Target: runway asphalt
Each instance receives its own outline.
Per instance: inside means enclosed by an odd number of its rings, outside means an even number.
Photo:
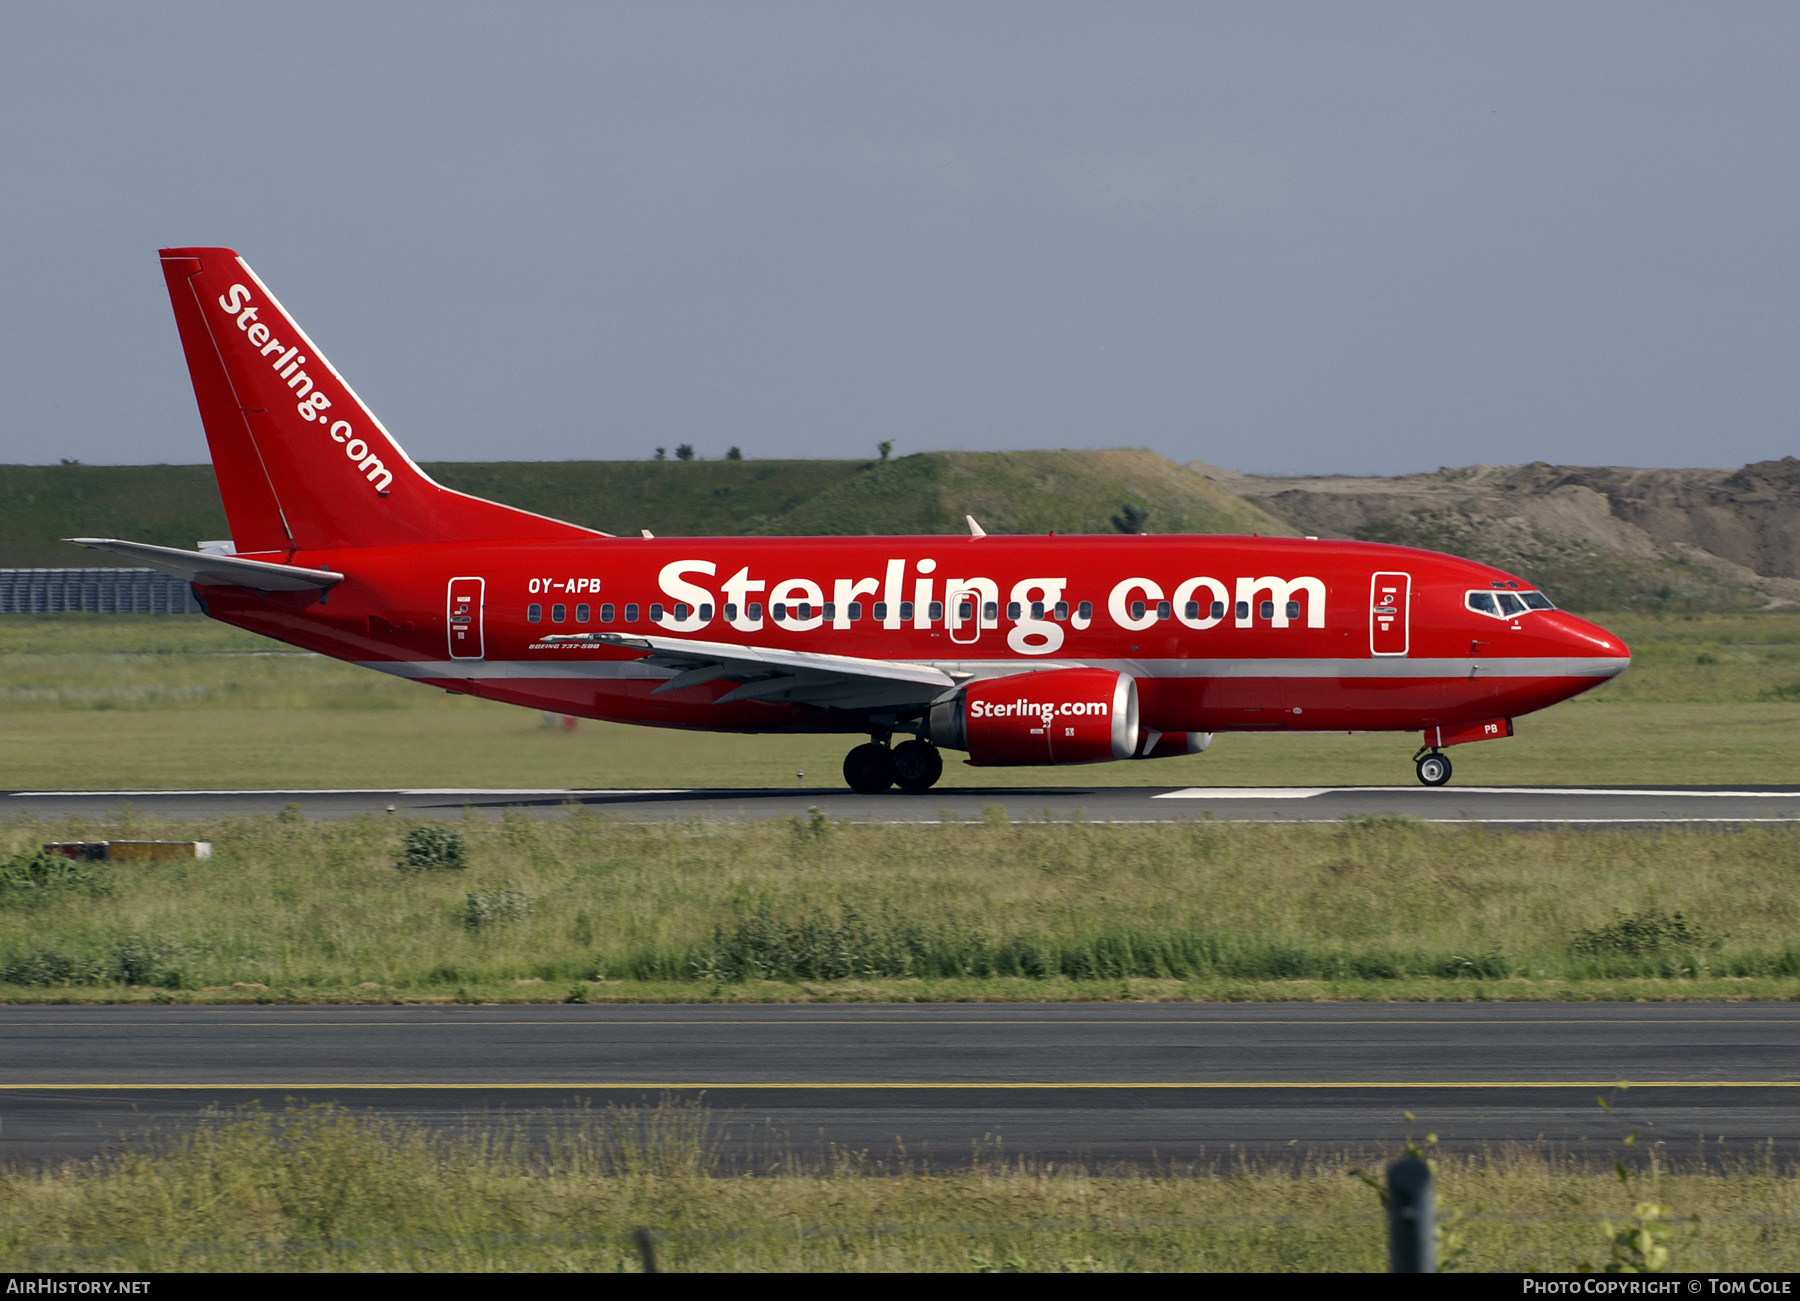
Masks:
[[[1452,1149],[1530,1140],[1607,1159],[1632,1127],[1677,1159],[1751,1160],[1771,1143],[1784,1160],[1800,1149],[1800,1010],[1785,1004],[981,1004],[969,1005],[703,1005],[399,1007],[0,1007],[0,1160],[30,1162],[95,1153],[146,1127],[188,1125],[206,1106],[328,1100],[434,1125],[491,1123],[494,1114],[703,1096],[735,1134],[733,1152],[838,1144],[885,1159],[960,1165],[978,1148],[1057,1161],[1215,1163],[1246,1151],[1281,1158],[1324,1149],[1394,1147],[1409,1133],[1436,1132]]]
[[[123,809],[173,819],[271,814],[296,804],[307,817],[328,818],[391,810],[412,817],[461,817],[467,809],[494,816],[508,809],[550,816],[578,807],[630,819],[804,817],[812,807],[837,820],[902,822],[979,821],[997,804],[1014,820],[1147,822],[1195,819],[1326,822],[1357,816],[1403,815],[1435,822],[1530,826],[1800,822],[1800,786],[1588,787],[1114,787],[1073,785],[1041,788],[946,788],[922,794],[859,795],[840,786],[722,790],[502,790],[478,789],[201,791],[16,791],[0,794],[0,815],[26,813],[45,818],[114,816]]]

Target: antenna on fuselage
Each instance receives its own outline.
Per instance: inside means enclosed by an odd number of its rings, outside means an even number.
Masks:
[[[988,536],[982,528],[977,522],[972,515],[964,515],[969,528],[971,537],[978,539]]]

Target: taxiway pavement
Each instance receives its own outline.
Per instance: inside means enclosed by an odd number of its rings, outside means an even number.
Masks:
[[[569,790],[487,789],[121,791],[13,791],[0,794],[0,814],[25,813],[47,818],[116,816],[125,810],[171,819],[272,814],[295,805],[306,817],[329,818],[390,811],[410,817],[460,817],[468,810],[495,816],[507,810],[553,816],[578,808],[629,819],[804,817],[815,807],[831,818],[875,822],[981,821],[997,805],[1013,820],[1148,822],[1199,819],[1328,822],[1355,816],[1402,815],[1436,822],[1505,825],[1599,825],[1800,822],[1800,786],[1576,787],[1116,787],[1072,785],[1053,787],[942,788],[923,794],[859,795],[840,786],[746,789]]]
[[[433,1125],[481,1124],[579,1105],[652,1104],[664,1096],[703,1097],[733,1132],[733,1153],[840,1145],[886,1159],[960,1165],[979,1149],[1060,1161],[1210,1163],[1247,1151],[1281,1158],[1324,1149],[1385,1148],[1430,1129],[1451,1148],[1533,1141],[1609,1159],[1632,1128],[1665,1155],[1712,1161],[1793,1155],[1800,1142],[1800,1011],[1787,1004],[989,1004],[977,1005],[732,1005],[276,1007],[0,1007],[0,1159],[30,1162],[96,1153],[145,1128],[190,1125],[205,1107],[329,1101]]]

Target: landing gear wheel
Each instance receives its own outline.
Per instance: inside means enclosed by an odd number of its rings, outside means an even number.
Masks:
[[[943,769],[943,760],[936,748],[922,741],[912,740],[898,746],[891,752],[895,783],[906,792],[923,792],[931,788],[941,776]]]
[[[1452,773],[1451,761],[1444,754],[1434,752],[1417,760],[1416,768],[1419,781],[1427,786],[1440,787],[1444,785],[1450,780]]]
[[[843,774],[848,785],[859,793],[870,795],[882,793],[894,784],[896,778],[894,757],[884,745],[867,743],[854,748],[846,757],[843,766]]]

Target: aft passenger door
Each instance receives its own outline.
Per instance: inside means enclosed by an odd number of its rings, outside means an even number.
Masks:
[[[451,579],[448,586],[447,607],[448,648],[451,659],[483,659],[485,652],[484,642],[483,611],[485,580],[480,577],[460,577]]]
[[[1409,637],[1410,574],[1390,572],[1375,574],[1372,579],[1370,610],[1370,642],[1372,656],[1403,656],[1408,653]]]

